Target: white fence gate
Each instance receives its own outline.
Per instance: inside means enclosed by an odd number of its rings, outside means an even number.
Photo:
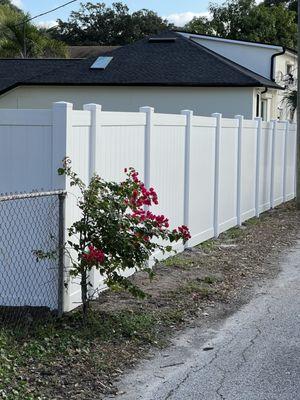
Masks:
[[[296,125],[280,121],[264,122],[260,119],[246,120],[241,116],[231,119],[222,118],[221,114],[214,114],[210,117],[193,116],[192,111],[184,110],[181,115],[169,114],[156,114],[151,107],[143,107],[137,113],[107,112],[101,111],[101,106],[93,104],[87,105],[81,111],[73,110],[72,104],[62,102],[54,104],[52,110],[0,110],[0,193],[20,191],[61,189],[73,194],[67,197],[65,218],[67,227],[79,216],[73,189],[65,178],[56,174],[64,156],[69,156],[73,163],[73,168],[86,183],[95,172],[105,179],[118,181],[124,178],[123,168],[132,166],[137,169],[147,185],[155,188],[159,196],[159,204],[156,211],[168,216],[173,226],[185,224],[190,227],[192,236],[188,246],[194,246],[248,219],[295,197]],[[72,310],[80,301],[80,290],[78,282],[70,282],[65,295],[65,311]],[[104,284],[95,271],[91,278],[94,288]],[[184,246],[178,245],[177,250],[182,251]]]

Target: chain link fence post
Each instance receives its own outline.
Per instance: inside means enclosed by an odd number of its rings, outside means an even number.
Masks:
[[[61,317],[64,311],[64,285],[65,263],[65,253],[64,249],[65,241],[65,202],[66,194],[62,192],[59,196],[59,233],[58,240],[59,244],[58,267],[58,316]]]

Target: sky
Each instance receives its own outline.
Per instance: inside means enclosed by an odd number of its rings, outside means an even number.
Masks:
[[[122,2],[127,4],[132,12],[133,11],[143,8],[150,9],[157,12],[161,16],[166,18],[177,25],[182,26],[194,17],[194,16],[207,15],[207,9],[209,0],[137,0],[123,0]],[[16,5],[28,12],[33,16],[44,12],[66,3],[68,0],[10,0]],[[57,18],[63,19],[63,20],[67,19],[71,11],[79,9],[80,2],[84,3],[88,1],[85,0],[79,0],[74,3],[64,8],[35,20],[40,24],[48,27],[54,24]],[[93,3],[103,2],[110,6],[113,1],[107,0],[88,0]],[[218,0],[213,2],[221,3],[221,0]]]

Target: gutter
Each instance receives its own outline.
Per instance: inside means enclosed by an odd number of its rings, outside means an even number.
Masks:
[[[274,82],[275,82],[274,71],[274,66],[275,58],[278,56],[285,54],[286,50],[286,48],[284,47],[282,47],[284,49],[281,52],[273,54],[271,57],[271,64],[270,75],[270,79]]]

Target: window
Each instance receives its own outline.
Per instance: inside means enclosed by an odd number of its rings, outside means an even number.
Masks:
[[[286,67],[286,74],[288,75],[292,75],[292,67],[294,67],[290,64],[287,64]]]
[[[256,99],[256,117],[259,117],[260,115],[260,94],[257,94]]]
[[[261,116],[263,121],[266,121],[267,119],[267,100],[262,100],[261,103]]]

